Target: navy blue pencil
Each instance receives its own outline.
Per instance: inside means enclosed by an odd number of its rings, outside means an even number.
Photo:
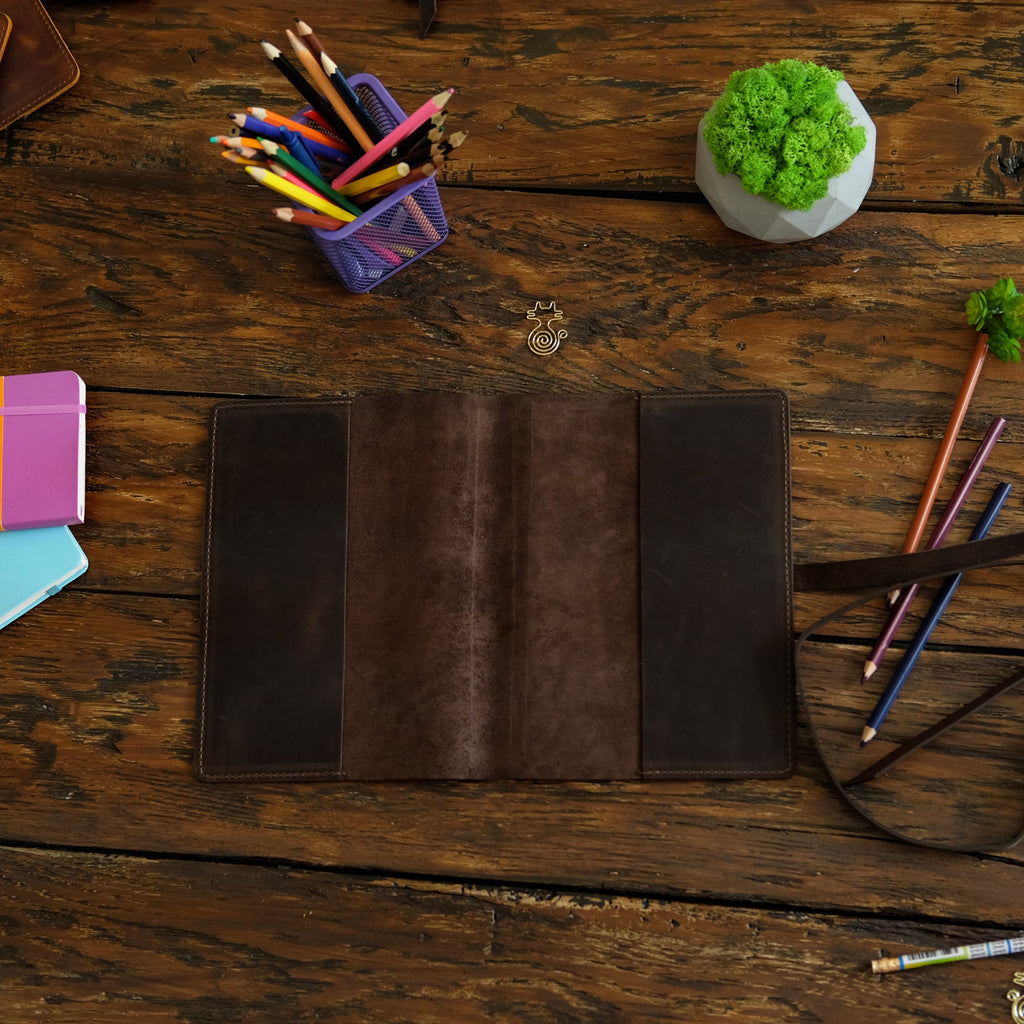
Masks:
[[[931,635],[954,595],[963,577],[963,573],[958,573],[944,580],[931,605],[865,725],[861,738],[861,746],[866,745],[876,734],[917,661]],[[992,525],[1009,495],[1011,484],[1003,482],[999,484],[971,534],[970,541],[983,539]]]
[[[379,142],[383,137],[383,133],[359,97],[337,65],[326,53],[320,53],[320,60],[322,67],[337,90],[352,112],[374,143]]]
[[[270,60],[282,73],[311,107],[322,117],[336,135],[354,152],[362,151],[348,127],[327,101],[315,88],[284,56],[278,48],[265,41],[261,41],[260,45]]]

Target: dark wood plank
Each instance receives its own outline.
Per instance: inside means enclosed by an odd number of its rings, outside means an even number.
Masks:
[[[90,392],[87,437],[87,522],[75,531],[90,558],[90,570],[74,587],[197,597],[199,589],[201,526],[204,513],[208,416],[215,399],[100,391]],[[914,438],[883,438],[797,428],[792,443],[793,479],[794,557],[798,563],[883,554],[899,550],[937,442]],[[1008,647],[1020,646],[1014,624],[1024,612],[1024,596],[1014,573],[1000,570],[974,574],[936,633],[936,642]],[[998,524],[1002,532],[1024,528],[1018,495],[1024,490],[1016,441],[1000,441],[950,538],[963,541],[996,480],[1009,480],[1016,492]],[[975,448],[983,421],[972,415],[940,497],[943,507]],[[839,596],[797,595],[797,625],[801,630],[841,603]],[[882,626],[881,606],[870,605],[844,622],[844,635],[868,639]],[[988,611],[993,607],[1002,611],[994,620]]]
[[[83,68],[75,88],[0,135],[5,204],[0,224],[0,374],[76,368],[89,384],[87,524],[75,530],[92,561],[83,579],[2,631],[4,682],[0,689],[0,978],[7,1020],[690,1020],[1001,1019],[1015,962],[1000,959],[874,980],[868,959],[1024,928],[1019,852],[977,856],[938,853],[889,841],[837,795],[810,739],[812,720],[843,773],[862,763],[855,736],[871,695],[855,676],[882,609],[865,607],[809,652],[811,713],[800,721],[797,774],[781,783],[202,785],[191,774],[198,648],[199,569],[209,408],[220,397],[447,390],[579,392],[782,386],[793,401],[794,554],[799,562],[898,550],[975,339],[961,312],[967,293],[1021,267],[1018,111],[1024,106],[1014,5],[860,0],[622,6],[606,0],[580,7],[442,0],[435,29],[420,41],[410,0],[382,0],[366,15],[315,1],[297,13],[266,3],[181,10],[148,1],[97,5],[57,0],[47,5]],[[269,217],[278,201],[221,160],[206,139],[245,104],[296,102],[257,44],[282,38],[295,13],[310,21],[347,69],[375,72],[407,108],[452,84],[451,122],[471,136],[441,179],[452,234],[444,246],[367,296],[347,293],[307,237]],[[733,69],[789,55],[840,67],[874,116],[879,132],[875,178],[864,210],[821,240],[788,247],[754,242],[725,230],[697,193],[692,173],[696,124]],[[876,752],[1020,663],[1024,592],[1017,569],[987,573],[965,585]],[[968,765],[979,794],[967,817],[1013,820],[1020,805],[1019,693],[939,746],[872,798],[875,809],[930,813]],[[989,360],[942,498],[995,414],[1011,421],[966,512],[968,523],[996,478],[1016,485],[999,529],[1021,529],[1019,368]],[[565,342],[548,360],[528,352],[529,310],[552,301],[564,312]],[[802,594],[795,610],[801,628],[838,601]],[[979,766],[999,743],[1008,759],[988,777]]]
[[[652,900],[583,893],[361,879],[307,870],[103,857],[76,853],[12,851],[0,862],[5,958],[1,967],[6,1020],[145,1021],[382,1021],[450,1022],[739,1020],[793,1022],[853,1020],[872,1013],[889,1022],[920,1022],[923,1007],[941,1008],[941,1019],[952,1024],[1003,1019],[1015,966],[1014,958],[923,969],[880,979],[869,972],[871,958],[938,947],[975,937],[962,926],[798,913],[762,907],[708,907],[682,900]],[[989,928],[990,937],[1010,936],[1012,930]]]
[[[5,808],[4,838],[21,844],[69,846],[166,854],[254,858],[358,868],[438,878],[501,879],[651,895],[683,893],[707,898],[887,912],[899,907],[909,890],[932,915],[982,921],[1024,919],[1017,878],[1024,851],[978,859],[909,848],[888,841],[840,801],[802,732],[796,776],[786,781],[574,784],[199,784],[191,775],[197,658],[197,609],[195,600],[64,592],[4,630],[6,677],[0,713],[0,796]],[[997,678],[1007,659],[989,658],[985,670]]]
[[[151,193],[137,193],[130,176],[107,171],[72,219],[63,214],[77,186],[67,174],[19,170],[6,175],[16,212],[0,226],[0,261],[6,281],[5,368],[10,373],[73,366],[91,386],[218,394],[333,394],[372,390],[448,389],[497,391],[781,386],[791,394],[798,427],[890,436],[941,434],[975,342],[962,310],[971,289],[986,287],[1024,261],[1017,219],[862,212],[827,237],[798,247],[755,244],[729,231],[705,207],[446,189],[442,194],[454,231],[444,245],[367,296],[349,295],[303,233],[267,219],[274,200],[227,174],[218,185],[154,175]],[[1021,369],[991,359],[972,407],[971,433],[982,434],[992,414],[1012,411]],[[567,336],[557,354],[545,360],[528,351],[529,313],[538,302],[558,304]],[[237,211],[243,243],[225,231],[224,210]],[[28,201],[42,193],[43,210],[34,215]],[[1012,421],[1006,440],[1022,436]]]
[[[694,137],[698,123],[732,70],[792,56],[841,69],[861,97],[879,130],[873,202],[979,203],[1013,207],[1023,198],[1019,173],[1004,161],[1020,158],[1021,139],[1008,113],[1024,108],[1024,87],[1019,80],[1019,43],[1011,5],[920,2],[893,5],[873,0],[792,3],[767,0],[754,12],[744,0],[622,7],[611,0],[568,9],[535,2],[509,6],[470,0],[444,11],[426,40],[419,40],[408,0],[380,0],[365,20],[326,3],[310,2],[304,14],[349,73],[367,69],[387,84],[407,110],[449,84],[460,91],[452,113],[472,136],[446,178],[454,184],[693,192]],[[10,132],[0,160],[7,163],[120,167],[141,175],[164,168],[209,177],[213,172],[208,136],[226,125],[225,114],[249,105],[294,105],[294,94],[257,47],[261,36],[283,46],[292,16],[261,0],[241,8],[214,6],[171,12],[153,4],[100,6],[61,2],[50,6],[84,72],[74,91]]]

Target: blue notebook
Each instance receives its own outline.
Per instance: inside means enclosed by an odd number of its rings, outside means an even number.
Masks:
[[[66,584],[84,573],[88,566],[88,561],[83,551],[67,526],[0,531],[0,629],[61,589]]]

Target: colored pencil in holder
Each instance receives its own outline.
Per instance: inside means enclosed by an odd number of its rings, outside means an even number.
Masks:
[[[309,74],[320,93],[345,125],[352,136],[364,152],[372,148],[376,140],[368,135],[350,103],[339,92],[318,59],[313,55],[303,41],[288,29],[286,35],[300,61]]]
[[[224,149],[221,153],[222,157],[235,164],[242,166],[264,166],[264,161],[257,158],[243,156],[240,152],[230,149]]]
[[[289,129],[301,134],[307,147],[320,159],[340,163],[347,163],[351,161],[351,152],[344,144],[325,133],[302,123],[275,115],[271,111],[262,110],[267,115],[264,120],[251,113],[238,113],[229,115],[239,132],[251,136],[260,136],[281,141],[281,129]]]
[[[296,33],[312,53],[319,59],[320,55],[324,52],[324,48],[313,30],[304,20],[296,17],[294,20],[296,28]]]
[[[345,209],[356,218],[364,212],[348,198],[333,189],[318,172],[311,171],[284,147],[270,140],[264,140],[263,147],[266,154],[272,161],[277,161],[327,200]]]
[[[301,19],[295,18],[296,34],[312,55],[320,64],[330,80],[369,136],[376,142],[381,136],[379,128],[360,98],[336,64],[329,56],[310,25]]]
[[[359,176],[372,168],[373,164],[404,139],[422,126],[445,107],[455,90],[449,88],[427,100],[417,111],[401,120],[385,135],[379,143],[343,171],[335,186],[343,184]]]
[[[303,226],[320,228],[324,230],[333,231],[344,226],[344,222],[320,213],[299,207],[291,206],[275,208],[273,212],[279,219],[289,223],[293,223]]]
[[[261,140],[261,145],[266,149],[264,142],[269,142],[279,149],[282,145],[296,162],[302,165],[317,179],[324,179],[317,159],[306,145],[302,136],[298,133],[286,128],[280,129],[279,143],[268,140]]]
[[[274,190],[301,205],[343,221],[354,220],[352,214],[307,188],[301,187],[273,173],[269,168],[246,166],[245,170],[258,182]]]
[[[344,143],[351,148],[353,152],[362,152],[363,148],[354,137],[345,123],[333,109],[330,104],[287,58],[282,53],[277,47],[263,39],[260,44],[266,55],[302,97],[325,121]]]
[[[335,62],[325,53],[321,52],[319,59],[329,79],[334,85],[375,144],[382,139],[383,134],[344,74],[340,70]]]
[[[411,168],[408,163],[401,162],[353,180],[336,189],[341,195],[356,197],[385,185],[401,181],[409,175]]]
[[[355,220],[333,231],[307,225],[307,231],[346,287],[356,293],[369,291],[442,243],[448,236],[448,229],[434,177],[404,183],[392,193],[371,205]],[[408,119],[381,83],[372,75],[356,74],[349,80],[384,137]],[[330,183],[338,190],[339,178]]]
[[[395,181],[359,195],[355,197],[357,202],[365,207],[369,203],[376,202],[391,194],[399,188],[414,182],[433,177],[444,162],[442,158],[437,158],[437,162],[432,161],[411,169],[408,175]]]

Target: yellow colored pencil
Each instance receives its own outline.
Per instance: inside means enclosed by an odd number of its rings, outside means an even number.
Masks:
[[[300,204],[341,221],[350,222],[356,218],[349,212],[313,192],[298,186],[274,174],[264,167],[246,166],[245,170],[257,181]]]
[[[410,174],[403,179],[384,185],[365,193],[361,193],[358,197],[360,204],[364,205],[369,202],[378,200],[396,191],[400,188],[417,181],[422,181],[434,176],[445,161],[443,157],[436,157],[434,160],[411,170]]]
[[[410,171],[410,164],[403,162],[395,164],[353,180],[339,187],[335,185],[335,191],[346,196],[357,196],[365,192],[370,191],[399,180],[409,175]]]

